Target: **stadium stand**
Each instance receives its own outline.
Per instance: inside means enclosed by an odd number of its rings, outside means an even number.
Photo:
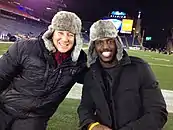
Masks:
[[[13,35],[18,33],[22,34],[26,34],[31,33],[34,35],[40,35],[38,34],[46,28],[46,24],[45,26],[43,26],[38,23],[37,24],[35,23],[28,22],[28,20],[19,21],[10,19],[4,18],[1,17],[0,20],[0,29],[1,31],[5,31]]]

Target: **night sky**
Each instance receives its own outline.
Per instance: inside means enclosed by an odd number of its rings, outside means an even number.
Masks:
[[[155,0],[128,0],[65,0],[65,4],[66,2],[68,6],[68,9],[73,11],[80,15],[83,20],[90,21],[95,21],[102,17],[108,15],[112,10],[117,11],[117,10],[126,12],[128,14],[133,17],[137,17],[139,11],[143,12],[142,13],[142,27],[146,29],[146,35],[151,35],[154,37],[158,38],[165,37],[165,35],[168,35],[168,30],[173,27],[173,0],[159,0],[161,1]]]
[[[137,16],[137,12],[140,10],[143,14],[143,18],[142,16],[145,25],[147,26],[148,25],[162,27],[162,28],[165,27],[171,26],[171,24],[173,21],[173,1],[171,0],[161,0],[158,2],[159,0],[137,0],[141,2],[137,2],[134,0],[65,0],[65,3],[67,3],[69,11],[70,10],[72,10],[76,12],[81,15],[81,17],[85,20],[89,20],[94,21],[106,15],[110,12],[114,10],[116,10],[123,11],[127,13],[131,16]]]

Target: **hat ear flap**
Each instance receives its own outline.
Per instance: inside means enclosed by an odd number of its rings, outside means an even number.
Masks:
[[[75,38],[76,44],[73,51],[71,55],[72,59],[72,61],[76,62],[77,61],[81,51],[83,45],[83,41],[80,34],[76,34]]]
[[[93,64],[93,62],[94,64],[98,56],[95,49],[94,41],[91,41],[90,44],[88,51],[88,61],[89,65]]]
[[[56,50],[54,46],[53,45],[52,41],[50,39],[51,35],[52,36],[54,32],[54,30],[51,25],[47,28],[49,29],[43,34],[42,38],[45,44],[46,48],[50,51],[51,51],[55,52]]]
[[[117,55],[116,56],[118,61],[120,61],[122,59],[123,55],[123,43],[120,37],[118,35],[115,40],[116,40],[117,51]]]

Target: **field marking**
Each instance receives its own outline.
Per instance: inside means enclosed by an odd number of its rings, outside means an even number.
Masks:
[[[13,44],[15,42],[6,42],[0,41],[0,44]]]
[[[173,65],[160,64],[150,63],[149,61],[149,65],[159,66],[164,67],[171,67],[172,69]]]
[[[152,59],[161,61],[165,61],[169,62],[171,61],[163,58],[159,58],[151,57]]]
[[[0,52],[6,52],[8,50],[0,50]]]
[[[88,47],[84,47],[81,49],[86,50],[88,49]]]
[[[152,55],[144,55],[142,56],[150,57]]]

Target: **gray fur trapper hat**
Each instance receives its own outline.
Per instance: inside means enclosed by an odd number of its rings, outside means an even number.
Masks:
[[[90,29],[90,38],[88,54],[88,61],[90,66],[91,64],[95,63],[96,59],[99,56],[96,53],[94,46],[94,41],[105,38],[115,38],[117,49],[117,54],[116,56],[118,61],[120,61],[122,59],[123,55],[123,44],[121,39],[118,35],[118,31],[115,26],[111,21],[107,20],[98,20],[97,22],[93,23]]]
[[[72,61],[76,62],[77,61],[80,54],[81,48],[82,50],[83,41],[81,35],[82,23],[80,18],[74,13],[66,11],[58,11],[54,16],[51,22],[51,25],[48,26],[48,30],[43,34],[42,38],[45,44],[45,46],[48,50],[52,52],[56,52],[56,48],[54,47],[52,39],[50,39],[50,38],[55,30],[64,31],[68,31],[74,34],[75,34],[75,41],[76,43],[74,49],[71,54],[72,60]]]

